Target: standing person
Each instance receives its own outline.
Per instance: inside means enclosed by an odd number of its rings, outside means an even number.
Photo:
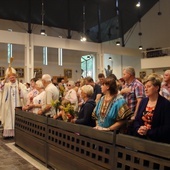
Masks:
[[[98,83],[97,84],[101,86],[102,85],[105,78],[104,74],[103,73],[99,73],[98,76]]]
[[[62,85],[64,88],[65,89],[66,88],[66,84],[64,79],[61,80]]]
[[[122,95],[118,94],[118,86],[116,80],[111,78],[106,78],[104,81],[103,85],[101,86],[102,90],[103,95],[104,94],[97,104],[94,110],[93,116],[97,119],[96,123],[96,127],[93,127],[98,130],[108,131],[112,130],[116,130],[120,128],[125,125],[128,119],[130,119],[130,118],[132,114],[131,110],[128,106],[125,100]]]
[[[85,80],[86,79],[82,78],[80,80],[80,87],[79,87],[77,92],[78,102],[78,112],[79,110],[81,107],[81,106],[83,103],[84,102],[81,95],[81,87],[85,85]]]
[[[123,69],[123,79],[125,80],[125,84],[120,92],[120,94],[122,94],[126,101],[128,105],[134,114],[134,116],[130,119],[134,120],[140,103],[143,97],[145,97],[144,89],[144,85],[138,80],[136,79],[135,75],[135,71],[133,67],[129,66]]]
[[[125,85],[125,80],[122,78],[121,78],[117,81],[119,81],[119,90],[121,91],[123,86]]]
[[[110,65],[107,65],[107,70],[105,67],[105,71],[106,77],[109,77],[112,73],[112,68],[111,70]]]
[[[166,70],[164,73],[163,80],[163,84],[162,82],[160,94],[169,100],[170,100],[170,70]]]
[[[38,114],[42,115],[40,114],[43,114],[47,116],[53,116],[56,112],[54,108],[52,108],[51,102],[57,100],[59,100],[59,91],[57,87],[53,84],[51,80],[51,76],[48,74],[44,74],[42,77],[42,82],[45,89],[45,92],[43,100],[43,104],[42,109],[41,108],[38,112]]]
[[[77,111],[78,109],[78,101],[77,92],[75,90],[75,85],[74,81],[70,80],[69,82],[68,80],[67,87],[68,91],[66,93],[63,99],[66,100],[67,100],[72,104],[74,105],[74,110]]]
[[[2,84],[0,90],[2,95],[2,99],[1,101],[2,106],[1,110],[2,116],[3,134],[3,137],[6,138],[10,137],[14,137],[15,115],[15,107],[22,107],[23,103],[23,101],[27,93],[26,86],[18,81],[17,78],[16,70],[14,68],[10,67],[6,70],[6,79],[10,80],[7,83],[5,79],[3,83]]]
[[[42,80],[37,80],[35,84],[35,88],[38,92],[38,96],[37,94],[33,99],[33,102],[28,105],[27,104],[27,109],[25,110],[28,110],[36,114],[38,114],[38,111],[41,109],[42,105],[42,101],[43,103],[42,99],[43,99],[45,94],[44,87],[42,83]]]
[[[23,107],[22,110],[29,110],[28,107],[30,104],[33,104],[33,100],[35,96],[36,97],[37,96],[39,92],[38,91],[35,87],[35,86],[37,79],[38,78],[32,78],[30,82],[30,90],[27,95],[26,99],[26,103]],[[32,111],[31,109],[30,111]]]
[[[98,84],[95,83],[92,77],[86,77],[85,79],[85,83],[86,85],[90,85],[94,88],[94,92],[92,96],[92,99],[94,99],[96,103],[99,101],[102,95],[101,88]]]
[[[78,113],[78,117],[71,120],[72,123],[80,124],[88,126],[90,126],[94,127],[95,125],[95,121],[96,120],[92,119],[92,113],[94,109],[96,104],[94,100],[92,99],[91,98],[91,97],[93,93],[93,87],[90,85],[85,85],[81,87],[81,97],[83,100],[84,101],[80,108],[79,112]]]
[[[145,85],[145,92],[147,97],[143,99],[142,100],[139,106],[138,110],[137,115],[134,122],[134,127],[135,135],[139,137],[149,139],[160,142],[165,142],[170,144],[170,113],[169,115],[170,109],[170,103],[166,98],[162,97],[159,93],[161,86],[161,81],[159,76],[155,74],[150,74],[144,83]]]

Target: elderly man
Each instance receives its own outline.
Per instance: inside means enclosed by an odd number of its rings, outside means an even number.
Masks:
[[[170,100],[170,70],[166,70],[164,73],[163,80],[163,82],[161,86],[160,94],[169,100]]]
[[[128,105],[131,109],[134,114],[134,116],[130,119],[134,120],[138,109],[138,107],[143,97],[145,97],[144,86],[140,81],[135,78],[135,71],[133,67],[129,66],[123,69],[123,79],[125,80],[125,84],[120,92],[124,97]]]
[[[52,108],[51,103],[52,101],[59,100],[59,91],[57,87],[55,86],[54,85],[51,80],[51,76],[48,74],[44,74],[42,77],[42,82],[44,86],[45,90],[45,94],[44,96],[42,110],[41,108],[38,112],[38,114],[42,115],[40,114],[43,114],[47,116],[53,116],[55,114],[55,110],[56,109]]]

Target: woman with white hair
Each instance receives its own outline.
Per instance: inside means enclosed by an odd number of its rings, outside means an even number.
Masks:
[[[26,105],[22,107],[22,110],[28,110],[28,106],[33,103],[33,98],[39,94],[37,93],[39,93],[35,87],[35,84],[38,79],[36,78],[32,78],[30,82],[30,84],[31,88],[26,97]]]
[[[94,109],[96,104],[94,100],[90,98],[93,94],[93,90],[94,91],[92,86],[90,85],[85,85],[81,87],[81,96],[84,102],[82,105],[78,114],[78,118],[72,119],[71,122],[73,123],[85,125],[94,127],[95,125],[95,121],[96,120],[92,119],[92,115],[93,109]]]
[[[77,111],[78,107],[78,100],[77,93],[74,88],[75,86],[75,85],[74,81],[68,81],[67,86],[68,90],[65,96],[64,95],[64,99],[70,101],[70,103],[75,105],[75,111]]]
[[[28,110],[36,114],[38,114],[38,111],[41,109],[42,105],[42,99],[43,99],[45,94],[44,87],[42,83],[42,80],[37,80],[35,84],[35,88],[38,92],[38,95],[33,98],[33,103],[32,103],[27,106],[27,110]]]

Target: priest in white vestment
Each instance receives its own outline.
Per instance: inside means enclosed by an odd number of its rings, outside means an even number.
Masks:
[[[22,107],[22,104],[27,92],[26,87],[25,85],[17,81],[17,77],[16,70],[11,67],[9,67],[6,72],[6,78],[2,84],[0,88],[1,96],[2,94],[1,107],[1,119],[3,127],[3,137],[5,138],[10,137],[14,137],[15,117],[15,107]],[[8,79],[8,83],[7,81]]]

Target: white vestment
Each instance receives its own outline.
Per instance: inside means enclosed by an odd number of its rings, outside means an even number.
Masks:
[[[15,107],[20,107],[24,104],[22,104],[27,92],[26,90],[26,86],[21,83],[18,84],[17,80],[15,83],[10,83],[12,82],[5,83],[4,87],[1,90],[2,97],[1,104],[1,119],[4,130],[3,131],[3,136],[6,137],[10,137],[14,136],[15,117]]]

